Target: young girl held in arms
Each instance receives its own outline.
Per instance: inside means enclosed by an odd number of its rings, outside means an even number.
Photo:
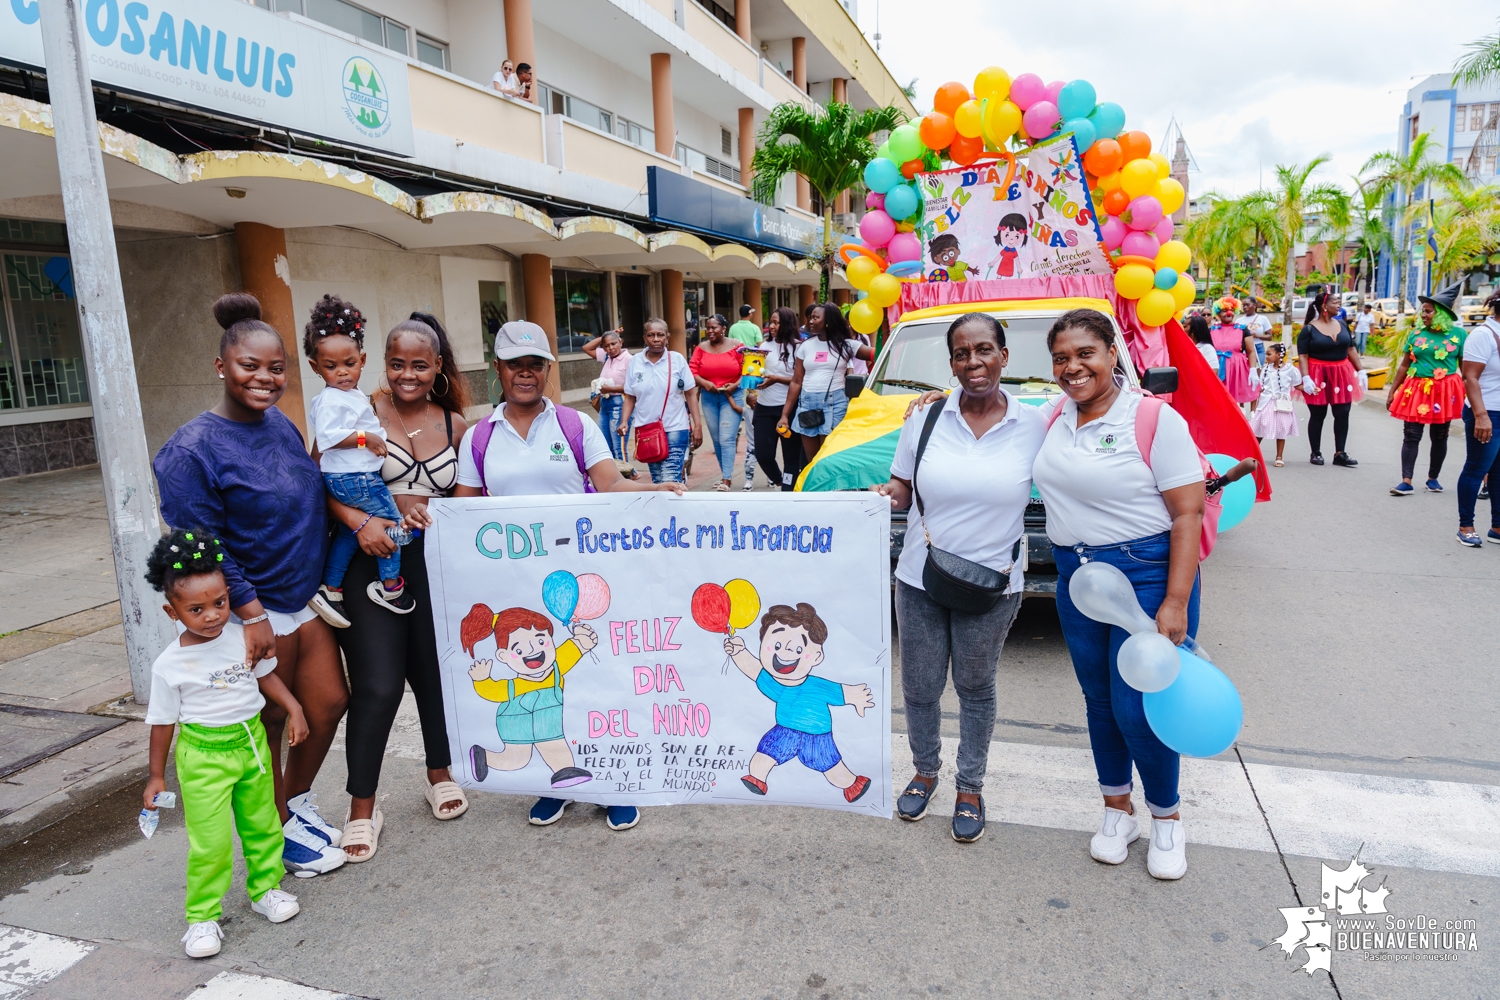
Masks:
[[[284,875],[282,823],[275,803],[268,742],[259,716],[268,696],[287,712],[290,744],[297,745],[309,732],[301,706],[274,673],[275,657],[247,664],[243,625],[231,621],[228,588],[220,567],[223,557],[220,542],[204,530],[178,530],[160,539],[149,560],[146,580],[168,599],[164,611],[185,630],[155,661],[146,722],[151,725],[149,776],[144,792],[145,809],[156,810],[156,795],[165,789],[164,771],[175,725],[180,727],[176,750],[176,766],[189,844],[185,906],[188,929],[182,940],[188,957],[205,958],[220,952],[222,899],[231,885],[233,858],[232,826],[238,833],[247,870],[247,889],[252,909],[278,924],[299,913],[297,898],[276,887]]]

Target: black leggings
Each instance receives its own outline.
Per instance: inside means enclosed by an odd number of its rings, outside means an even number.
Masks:
[[[1321,437],[1325,420],[1331,404],[1309,404],[1308,436],[1312,454],[1321,454]],[[1351,403],[1336,403],[1331,405],[1333,416],[1335,453],[1345,452],[1349,423]]]
[[[345,656],[351,691],[346,725],[347,793],[355,798],[374,797],[390,732],[407,683],[413,691],[420,721],[428,769],[441,769],[451,765],[423,542],[421,535],[401,550],[402,577],[417,605],[412,614],[398,615],[375,605],[366,594],[366,586],[377,578],[375,558],[358,551],[349,567],[343,586],[345,613],[352,627],[335,631]]]
[[[1430,427],[1430,440],[1429,479],[1436,480],[1440,473],[1447,454],[1448,444],[1449,423],[1445,422],[1426,425],[1414,422],[1403,422],[1404,430],[1401,452],[1402,478],[1406,480],[1412,480],[1424,425]]]
[[[781,417],[782,407],[778,405],[765,405],[757,404],[754,409],[752,424],[757,462],[772,485],[780,482],[782,491],[791,491],[804,463],[804,454],[800,438],[796,433],[782,439],[776,432],[776,426]],[[778,467],[776,459],[776,452],[779,441],[783,463]]]

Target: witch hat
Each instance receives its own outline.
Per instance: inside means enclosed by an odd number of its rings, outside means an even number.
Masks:
[[[1450,320],[1457,321],[1454,305],[1461,291],[1463,281],[1452,284],[1438,291],[1434,296],[1418,296],[1419,301],[1423,303],[1429,303],[1446,314]]]

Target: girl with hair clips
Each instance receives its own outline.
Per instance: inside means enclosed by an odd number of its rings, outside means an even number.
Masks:
[[[1346,447],[1351,406],[1363,396],[1359,375],[1361,360],[1351,332],[1345,322],[1336,317],[1341,307],[1340,298],[1325,291],[1318,294],[1310,303],[1303,327],[1297,338],[1297,367],[1301,376],[1301,386],[1298,392],[1309,408],[1308,432],[1311,464],[1324,465],[1321,449],[1323,425],[1331,409],[1333,415],[1335,450],[1331,464],[1348,467],[1357,466],[1358,462],[1347,454]]]
[[[288,713],[279,705],[269,705],[261,712],[270,748],[269,762],[285,837],[283,860],[289,870],[316,874],[341,866],[347,858],[338,847],[341,833],[322,818],[310,789],[347,706],[347,688],[333,631],[309,605],[319,586],[327,533],[324,487],[318,466],[310,458],[297,427],[274,406],[285,391],[288,361],[281,335],[262,320],[259,301],[246,293],[231,293],[214,302],[213,314],[224,330],[214,368],[225,389],[221,402],[177,429],[153,460],[164,520],[172,527],[200,526],[221,541],[232,619],[243,625],[246,668],[274,657],[278,675],[304,709],[309,735],[288,750],[284,772],[280,754]]]

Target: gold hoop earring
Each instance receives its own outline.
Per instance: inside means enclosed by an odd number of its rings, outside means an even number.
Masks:
[[[434,381],[434,391],[440,396],[444,396],[448,395],[451,389],[451,382],[444,372],[438,371],[437,376],[444,378],[445,384],[444,389],[439,392],[435,388],[435,378]]]

